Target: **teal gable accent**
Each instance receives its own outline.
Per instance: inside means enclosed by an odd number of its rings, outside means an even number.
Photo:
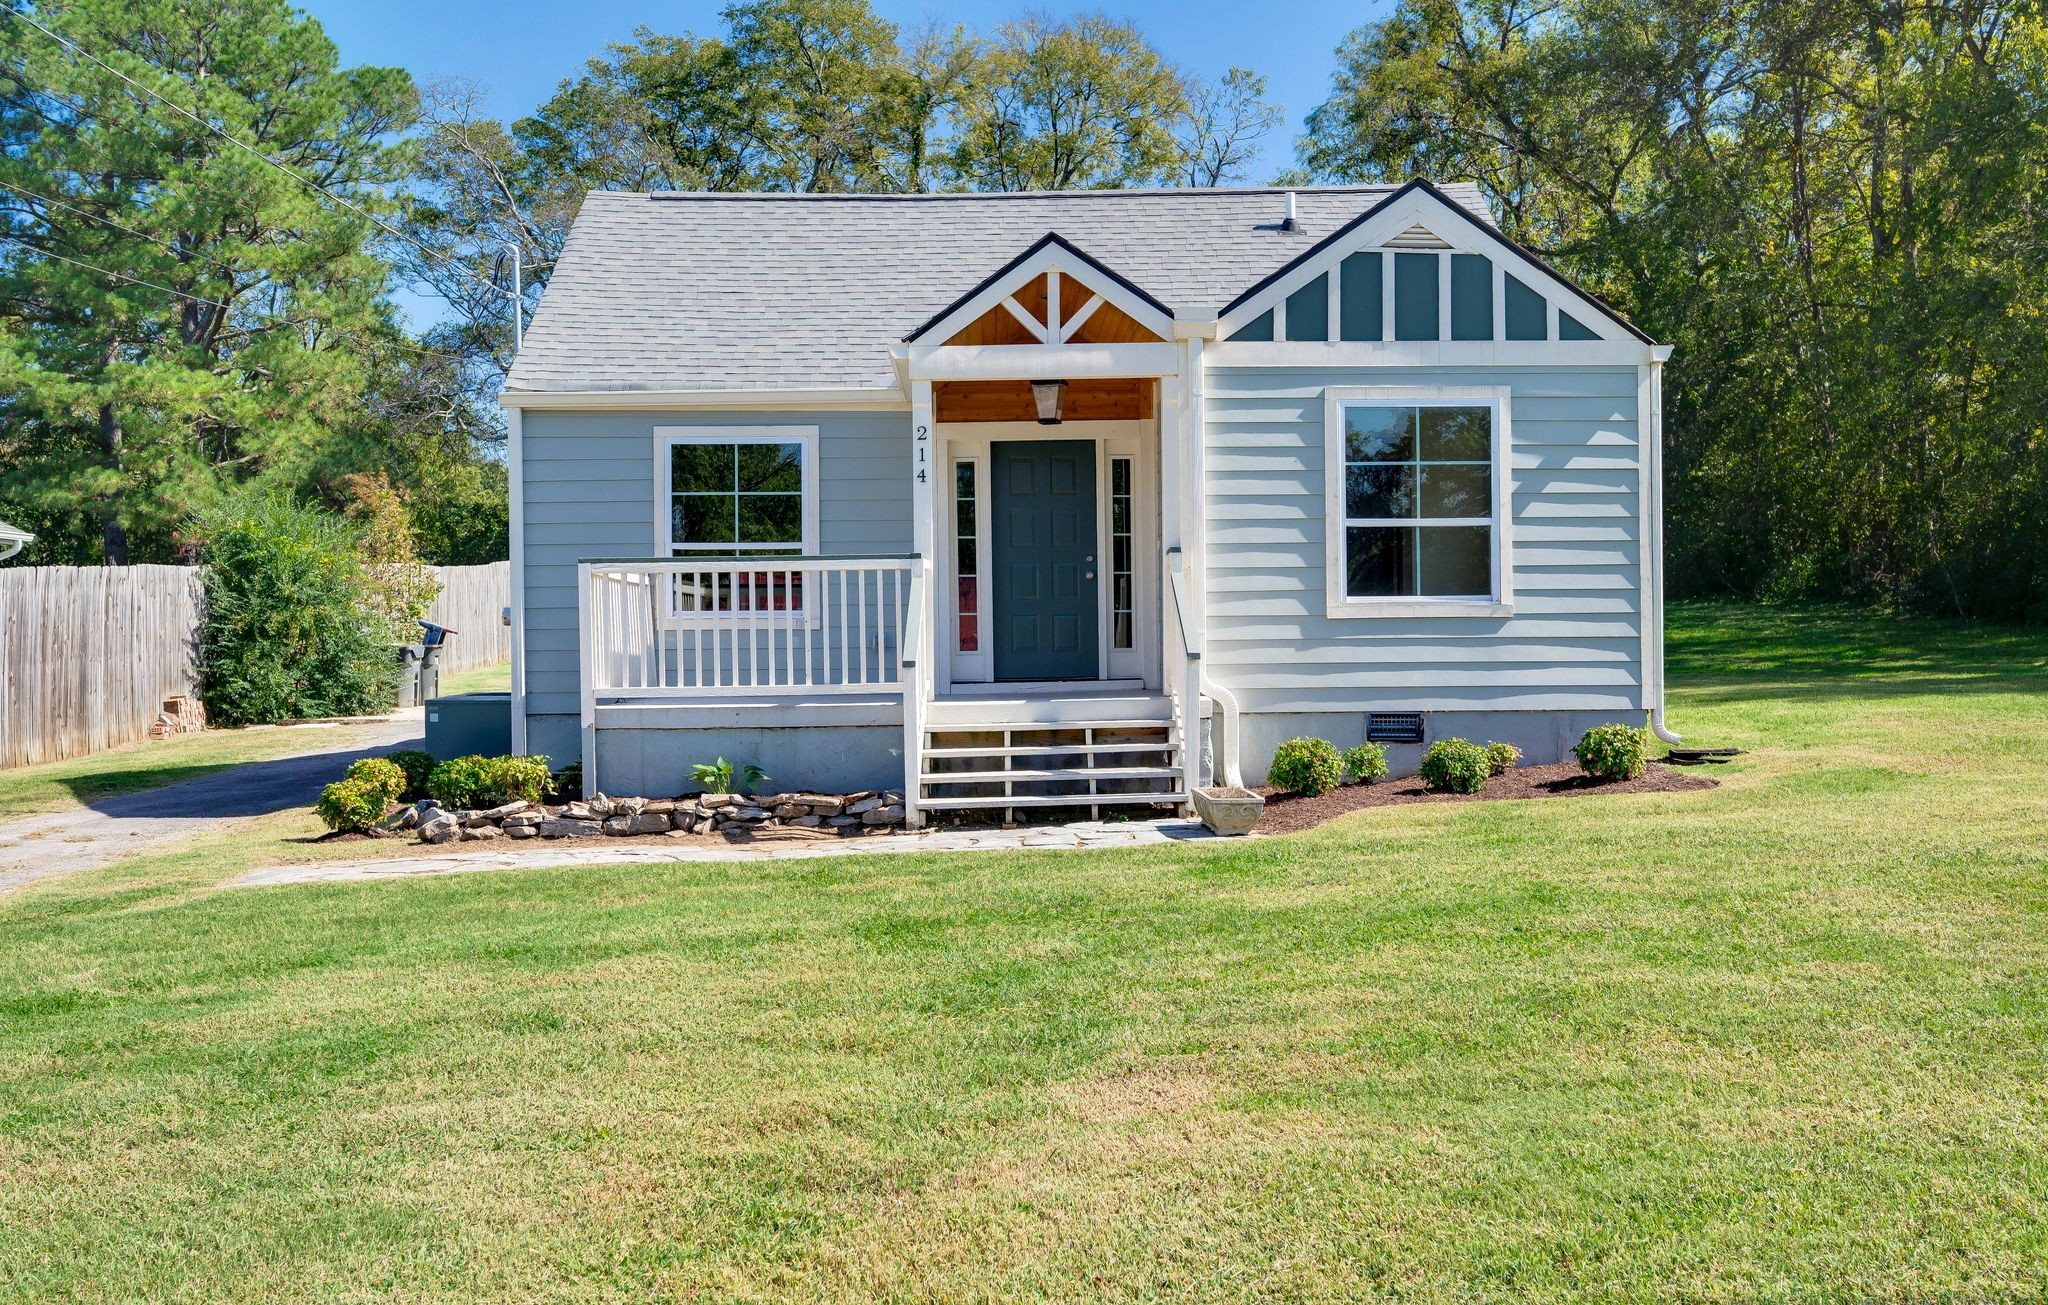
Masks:
[[[1505,295],[1505,330],[1507,339],[1517,341],[1539,341],[1548,339],[1548,320],[1547,303],[1542,296],[1510,273],[1504,275]]]
[[[1492,260],[1480,255],[1453,254],[1451,266],[1451,339],[1456,340],[1490,340],[1494,338],[1493,319]]]
[[[1598,335],[1570,315],[1560,309],[1558,314],[1559,340],[1589,341],[1600,339]]]
[[[1401,252],[1395,255],[1395,339],[1405,341],[1439,340],[1439,311],[1438,256],[1434,254]]]
[[[1329,340],[1328,288],[1328,275],[1324,273],[1287,297],[1285,331],[1287,341],[1321,341]]]
[[[1274,311],[1269,309],[1241,327],[1230,339],[1252,342],[1270,342],[1274,340]]]
[[[1346,341],[1377,341],[1383,338],[1383,308],[1384,268],[1382,254],[1373,251],[1350,255],[1340,264],[1340,337]]]

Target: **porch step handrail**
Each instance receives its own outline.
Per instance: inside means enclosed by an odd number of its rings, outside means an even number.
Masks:
[[[1201,651],[1203,643],[1190,595],[1185,556],[1179,545],[1166,549],[1168,590],[1176,620],[1174,627],[1182,663],[1174,669],[1172,703],[1181,744],[1182,791],[1191,793],[1199,784],[1201,705],[1203,694]]]

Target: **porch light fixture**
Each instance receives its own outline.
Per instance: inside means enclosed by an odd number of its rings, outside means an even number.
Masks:
[[[1038,421],[1040,425],[1056,425],[1061,423],[1064,398],[1068,385],[1067,380],[1034,380],[1029,382]]]

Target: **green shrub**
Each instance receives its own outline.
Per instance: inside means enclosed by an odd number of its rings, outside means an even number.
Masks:
[[[1421,777],[1430,789],[1458,793],[1474,793],[1480,791],[1492,772],[1488,749],[1464,739],[1453,737],[1433,743],[1425,755],[1420,768]]]
[[[430,772],[426,787],[427,794],[445,807],[453,809],[469,809],[485,805],[482,799],[490,782],[489,759],[479,755],[467,755],[440,762]]]
[[[1573,750],[1583,771],[1595,777],[1611,779],[1632,779],[1642,774],[1647,762],[1650,735],[1648,730],[1619,723],[1609,723],[1587,730]]]
[[[404,799],[414,800],[427,795],[427,781],[436,763],[435,758],[425,751],[416,749],[402,749],[388,754],[388,760],[402,769],[406,780]]]
[[[1511,769],[1521,760],[1522,752],[1517,746],[1506,742],[1494,741],[1487,744],[1485,750],[1489,761],[1490,773],[1494,775],[1502,774]]]
[[[387,805],[395,804],[404,797],[407,787],[406,772],[393,761],[380,757],[366,757],[353,762],[346,771],[343,779],[364,784],[380,794]]]
[[[341,519],[275,491],[249,490],[230,495],[196,523],[204,543],[206,611],[200,639],[203,697],[210,725],[233,726],[297,719],[364,714],[389,709],[398,673],[391,632],[365,610],[364,597],[380,583],[361,557],[359,530]]]
[[[1379,744],[1367,742],[1344,751],[1341,758],[1345,783],[1371,784],[1386,776],[1387,766],[1384,750]]]
[[[472,809],[493,807],[520,800],[538,804],[546,797],[552,779],[545,756],[514,756],[488,757],[470,755],[439,763],[431,771],[425,788],[430,796],[450,809]]]
[[[363,779],[344,779],[325,787],[316,805],[316,813],[329,829],[338,832],[361,832],[372,828],[383,818],[391,803],[385,796],[384,790],[374,783]]]
[[[1337,748],[1327,740],[1311,737],[1296,737],[1283,742],[1276,751],[1268,773],[1269,782],[1278,789],[1313,797],[1329,792],[1340,784],[1343,773],[1342,762]]]
[[[553,782],[546,756],[507,756],[491,759],[488,765],[490,805],[502,805],[516,800],[536,804],[543,801]]]

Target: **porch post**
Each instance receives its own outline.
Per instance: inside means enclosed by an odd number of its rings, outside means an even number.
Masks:
[[[597,765],[597,732],[595,722],[595,693],[594,671],[597,655],[598,635],[593,626],[592,564],[584,562],[577,567],[578,602],[580,717],[582,783],[585,796],[598,792]]]
[[[936,557],[936,488],[942,477],[933,417],[933,383],[926,378],[911,381],[913,553],[911,592],[914,610],[907,614],[907,630],[914,645],[903,649],[904,776],[903,789],[906,827],[917,828],[924,822],[919,803],[922,776],[923,714],[933,659],[924,652],[936,644],[929,632],[939,628],[937,605],[936,587],[930,583],[932,559]]]

